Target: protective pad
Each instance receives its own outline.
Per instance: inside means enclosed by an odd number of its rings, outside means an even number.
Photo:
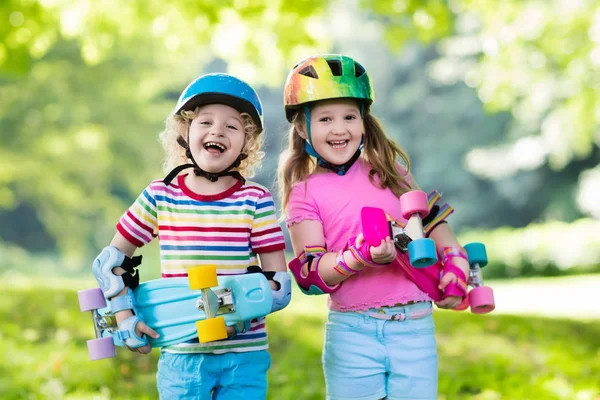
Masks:
[[[134,315],[126,319],[119,324],[119,330],[117,333],[118,340],[119,339],[125,343],[125,345],[133,349],[145,346],[149,342],[144,334],[141,338],[135,331],[136,326],[140,321],[139,317]]]
[[[279,289],[273,292],[273,302],[272,306],[271,313],[278,311],[286,307],[290,303],[292,294],[291,289],[291,279],[288,273],[279,271],[273,276],[273,280],[279,284]]]

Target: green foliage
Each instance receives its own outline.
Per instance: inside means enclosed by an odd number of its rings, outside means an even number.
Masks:
[[[38,223],[30,223],[29,230],[40,230],[35,236],[49,242],[36,248],[46,250],[59,250],[67,266],[81,265],[96,248],[104,246],[113,233],[116,219],[150,181],[162,175],[160,164],[162,153],[157,136],[180,91],[215,56],[229,61],[241,68],[245,78],[271,84],[301,51],[312,48],[317,39],[303,21],[322,12],[323,4],[313,0],[273,2],[269,1],[186,2],[92,2],[11,0],[0,5],[0,138],[0,217],[5,223],[0,226],[0,235],[22,246],[35,248],[28,235],[17,235],[11,226],[21,223],[19,216],[33,209]],[[272,52],[273,57],[264,57],[265,52]]]
[[[425,1],[417,0],[387,0],[379,1],[361,0],[360,6],[377,16],[385,27],[384,37],[390,48],[397,51],[405,45],[407,41],[415,39],[425,44],[445,37],[452,32],[455,18],[452,11],[446,2],[441,0],[429,0]]]
[[[508,227],[500,228],[493,231],[483,231],[479,230],[466,232],[459,237],[461,243],[466,244],[470,242],[483,242],[486,246],[489,263],[484,269],[484,277],[489,278],[511,278],[525,276],[552,276],[579,273],[600,272],[600,237],[598,233],[600,229],[600,222],[596,220],[584,219],[569,223],[556,221],[543,224],[536,224],[517,229]]]
[[[3,71],[14,71],[21,74],[27,73],[32,64],[41,59],[63,40],[73,40],[77,43],[78,53],[87,65],[97,65],[109,61],[115,54],[115,46],[124,45],[135,51],[137,56],[141,51],[153,53],[155,57],[164,59],[181,58],[207,61],[211,48],[214,55],[230,61],[243,61],[245,68],[251,68],[257,76],[255,80],[266,82],[270,80],[274,71],[281,73],[282,61],[287,65],[293,59],[297,58],[299,50],[314,47],[318,40],[322,46],[328,40],[314,33],[305,22],[322,15],[326,4],[315,0],[288,1],[244,0],[229,0],[216,2],[208,0],[190,2],[183,0],[166,3],[157,0],[120,2],[115,0],[82,4],[75,0],[51,1],[11,0],[1,5],[0,54],[0,66]],[[264,57],[265,52],[272,53],[272,57]]]
[[[591,400],[600,395],[600,386],[597,379],[600,373],[600,356],[597,345],[600,329],[598,322],[578,322],[565,320],[491,315],[477,316],[468,313],[435,312],[440,360],[440,399],[574,399]],[[86,342],[93,334],[90,314],[78,312],[76,289],[90,287],[91,281],[59,281],[55,283],[42,279],[31,281],[18,280],[0,293],[0,351],[4,355],[0,364],[0,398],[5,399],[92,399],[156,399],[156,367],[158,351],[144,357],[119,348],[117,358],[93,362],[88,360]],[[298,295],[293,298],[290,308],[269,318],[269,330],[273,363],[269,375],[270,389],[268,399],[324,399],[324,385],[320,361],[325,311],[324,299]]]
[[[480,97],[490,111],[506,110],[511,111],[516,121],[509,135],[510,140],[529,135],[540,135],[551,166],[555,169],[562,169],[574,159],[587,158],[596,144],[597,125],[600,121],[598,94],[600,87],[597,77],[600,60],[600,27],[597,16],[600,11],[600,5],[594,0],[567,2],[556,0],[542,2],[513,0],[499,2],[492,8],[487,1],[475,0],[457,1],[456,13],[464,22],[457,36],[448,40],[448,58],[467,60],[465,74],[468,83],[477,88]]]

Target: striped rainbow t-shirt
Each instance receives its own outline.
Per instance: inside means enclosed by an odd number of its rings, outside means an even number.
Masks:
[[[180,175],[167,186],[160,180],[152,181],[117,223],[117,230],[134,245],[140,247],[158,236],[160,244],[161,272],[163,278],[186,277],[188,267],[202,265],[217,265],[217,274],[222,275],[244,274],[249,265],[258,265],[257,254],[285,250],[284,238],[276,217],[274,204],[271,193],[263,186],[256,183],[239,181],[227,191],[214,195],[199,195],[187,187],[184,180],[185,175]],[[267,349],[268,343],[264,318],[253,322],[249,331],[226,340],[201,344],[196,340],[162,349],[171,352],[201,352],[222,353],[232,351],[250,351]]]

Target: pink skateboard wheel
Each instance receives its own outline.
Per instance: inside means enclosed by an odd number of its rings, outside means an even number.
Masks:
[[[421,218],[425,218],[429,213],[428,202],[428,198],[426,193],[419,190],[415,190],[405,193],[400,198],[402,217],[408,220],[413,214],[419,214]]]
[[[491,312],[495,309],[495,304],[493,292],[492,287],[483,286],[472,289],[469,294],[469,300],[471,308],[471,312],[475,314],[483,314]]]
[[[469,308],[469,296],[465,296],[463,300],[454,310],[459,311],[463,311]]]

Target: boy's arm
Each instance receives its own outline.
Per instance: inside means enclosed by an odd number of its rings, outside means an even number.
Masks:
[[[274,251],[262,253],[258,253],[258,257],[262,268],[262,272],[267,278],[273,292],[273,298],[272,302],[271,313],[278,311],[286,307],[291,300],[291,279],[287,271],[285,256],[283,249]]]
[[[278,251],[263,253],[259,253],[258,256],[263,272],[287,272],[287,268],[284,251],[280,250]],[[276,282],[269,280],[270,285],[273,290],[278,290],[278,286]]]
[[[109,245],[115,247],[126,256],[131,258],[136,251],[137,247],[125,238],[121,233],[117,232]],[[148,335],[155,338],[159,337],[158,333],[151,329],[143,321],[139,321],[135,327],[137,335],[141,337],[144,334]],[[118,324],[134,315],[133,310],[129,309],[125,309],[115,313],[115,317]],[[149,353],[152,350],[149,343],[141,347],[130,350],[145,354]],[[115,275],[122,275],[127,272],[122,267],[116,267],[112,270]],[[111,300],[127,293],[128,287],[126,287],[110,299]]]
[[[122,234],[117,231],[110,244],[110,246],[113,246],[120,250],[126,256],[131,258],[135,252],[137,247],[126,239]],[[114,274],[120,276],[126,272],[123,268],[117,267],[113,269]],[[125,294],[128,288],[126,287],[114,297],[119,296]]]

